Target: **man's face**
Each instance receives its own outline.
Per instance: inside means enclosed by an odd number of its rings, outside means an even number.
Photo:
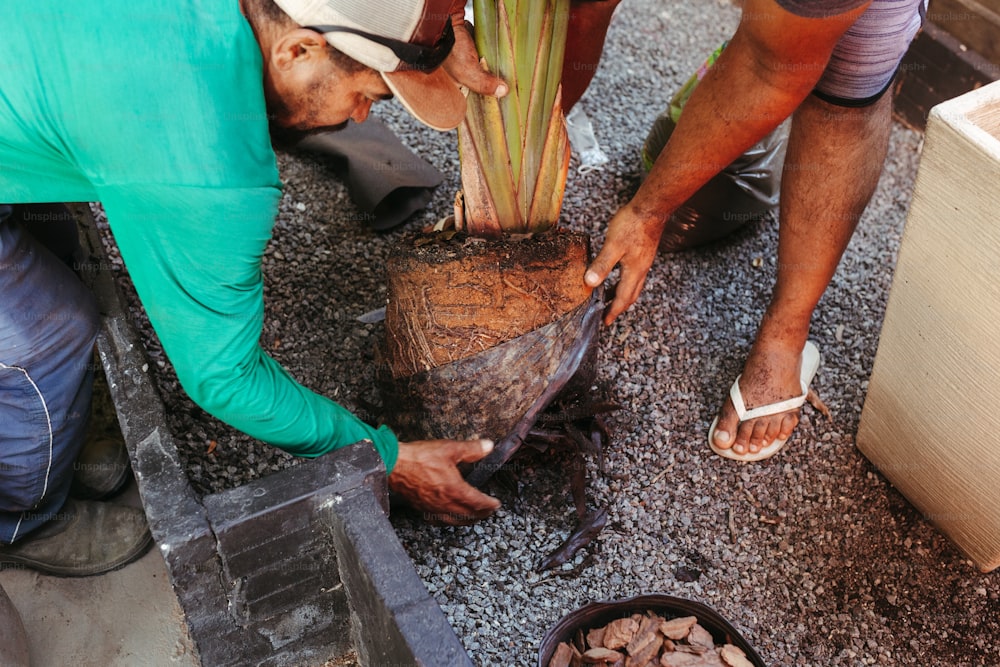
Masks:
[[[341,127],[350,119],[361,123],[367,118],[372,104],[376,101],[391,98],[392,94],[379,73],[370,69],[349,72],[340,68],[326,55],[324,38],[309,31],[295,31],[300,42],[284,43],[283,49],[272,58],[265,70],[265,94],[268,111],[273,123],[283,128],[299,131],[308,131]]]

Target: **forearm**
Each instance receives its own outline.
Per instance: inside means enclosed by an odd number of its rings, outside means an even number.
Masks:
[[[398,443],[388,428],[375,429],[358,419],[343,407],[301,385],[258,346],[264,315],[260,258],[268,241],[279,192],[272,188],[231,189],[133,185],[125,190],[106,189],[102,196],[115,237],[138,294],[185,391],[208,413],[254,437],[299,456],[316,456],[363,439],[371,440],[391,471],[396,459]]]
[[[646,180],[630,204],[633,214],[662,223],[704,184],[789,117],[816,85],[839,37],[863,9],[824,19],[806,19],[792,15],[778,7],[772,0],[748,0],[741,24],[731,41],[688,100],[675,129]]]
[[[810,83],[796,88],[766,80],[761,74],[758,64],[749,60],[747,50],[737,34],[689,98],[677,125],[657,159],[650,173],[630,203],[635,215],[665,223],[669,216],[714,176],[775,128],[792,113],[811,88]]]
[[[195,402],[214,416],[247,434],[297,456],[315,457],[362,440],[371,441],[390,472],[396,461],[399,441],[387,427],[376,428],[366,424],[344,407],[298,383],[274,360],[257,347],[246,361],[211,367],[177,369],[185,389]]]

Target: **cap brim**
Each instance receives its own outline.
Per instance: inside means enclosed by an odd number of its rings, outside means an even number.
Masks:
[[[429,73],[414,70],[406,71],[382,72],[382,76],[390,89],[408,111],[416,118],[433,129],[445,131],[454,129],[462,122],[466,113],[466,99],[459,85],[440,67]]]

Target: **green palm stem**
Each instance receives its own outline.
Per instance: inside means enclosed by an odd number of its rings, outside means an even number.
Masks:
[[[467,117],[458,130],[463,191],[465,200],[464,225],[469,234],[496,238],[505,234],[540,232],[557,226],[569,164],[569,145],[560,100],[559,87],[569,14],[569,0],[474,0],[473,6],[477,48],[487,67],[508,82],[511,91],[502,99],[470,94]]]

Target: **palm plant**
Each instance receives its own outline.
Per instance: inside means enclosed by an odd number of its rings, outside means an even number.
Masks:
[[[560,98],[560,84],[569,15],[569,0],[473,0],[476,46],[485,66],[509,83],[511,91],[502,99],[470,94],[466,119],[458,130],[464,207],[456,206],[456,228],[475,236],[490,238],[547,231],[558,225],[570,159],[570,148]]]
[[[414,440],[454,437],[458,434],[486,434],[499,443],[468,477],[479,485],[516,451],[538,414],[577,372],[586,351],[596,340],[602,301],[582,280],[589,256],[589,237],[582,232],[542,233],[557,228],[568,173],[570,148],[559,96],[571,0],[473,0],[476,46],[485,67],[505,79],[511,90],[503,99],[470,94],[467,115],[458,132],[463,194],[455,203],[455,229],[491,242],[468,243],[464,235],[453,242],[454,235],[424,236],[401,245],[387,261],[386,343],[380,381],[386,405],[392,405],[391,422],[399,437]]]

